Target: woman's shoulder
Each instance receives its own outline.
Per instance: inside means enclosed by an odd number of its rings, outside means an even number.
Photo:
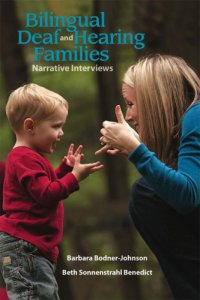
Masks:
[[[189,114],[189,116],[197,113],[198,115],[200,112],[200,100],[198,100],[198,101],[192,104],[186,111],[184,115],[184,117],[188,116]]]
[[[200,121],[199,123],[200,115],[200,101],[197,101],[188,108],[185,113],[182,120],[182,128],[191,129],[200,128]]]

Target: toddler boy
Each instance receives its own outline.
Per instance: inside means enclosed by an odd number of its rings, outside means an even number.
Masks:
[[[79,189],[79,182],[92,173],[99,170],[104,166],[99,162],[85,164],[81,164],[82,152],[81,144],[74,153],[73,144],[70,145],[68,152],[58,168],[54,170],[49,161],[44,157],[42,153],[53,153],[57,143],[63,135],[63,129],[68,113],[68,103],[63,97],[36,84],[27,84],[12,92],[8,100],[6,111],[9,122],[16,136],[16,143],[7,158],[4,184],[3,207],[5,213],[0,218],[0,266],[5,281],[8,294],[10,299],[43,299],[59,299],[57,285],[54,274],[58,253],[58,245],[61,240],[63,232],[63,222],[64,212],[62,200],[67,197],[73,192]]]

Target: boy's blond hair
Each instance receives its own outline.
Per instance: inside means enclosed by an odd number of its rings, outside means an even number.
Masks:
[[[9,97],[6,107],[6,114],[12,128],[16,133],[22,127],[23,123],[26,118],[31,118],[35,121],[40,121],[48,118],[56,109],[60,105],[64,105],[65,108],[68,109],[68,103],[63,97],[56,93],[38,85],[33,83],[31,83],[20,87],[12,92]]]

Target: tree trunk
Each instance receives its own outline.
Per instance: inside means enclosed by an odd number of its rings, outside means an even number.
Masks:
[[[14,0],[5,1],[0,1],[0,12],[1,16],[0,21],[1,34],[0,53],[1,66],[4,80],[6,93],[7,95],[13,90],[25,83],[29,80],[28,69],[23,52],[22,46],[17,44],[18,39],[17,36],[17,31],[20,26],[17,15],[16,5]]]
[[[185,1],[176,0],[172,1],[165,0],[161,1],[143,0],[142,1],[136,0],[134,3],[134,8],[133,12],[134,16],[134,30],[136,31],[144,32],[146,36],[146,46],[144,51],[137,51],[138,56],[154,52],[179,56],[183,58],[199,72],[200,70],[200,6],[200,2],[195,0]]]
[[[109,49],[110,59],[106,62],[102,63],[98,61],[98,65],[113,66],[115,71],[111,72],[97,72],[97,78],[99,95],[100,117],[102,121],[107,120],[116,120],[114,113],[114,108],[117,103],[118,105],[121,92],[118,80],[119,75],[117,71],[118,70],[117,61],[117,46],[113,45],[105,45],[105,46],[97,44],[95,48],[99,51],[105,49]],[[112,205],[114,206],[120,203],[127,203],[129,198],[128,173],[126,161],[124,158],[116,157],[110,157],[105,154],[106,177],[107,181],[108,198]],[[133,241],[134,235],[128,219],[128,208],[124,218],[118,218],[113,209],[113,215],[115,216],[116,222],[113,232],[113,236],[115,241],[117,255],[126,254],[132,255],[134,245]],[[104,1],[94,0],[94,15],[96,15],[103,11],[105,12],[106,25],[105,32],[115,32],[117,29],[117,22],[120,12],[121,1]],[[121,279],[121,287],[124,299],[140,299],[141,297],[140,282],[138,277],[122,276]],[[118,266],[122,269],[127,269],[129,264],[124,263]],[[101,32],[96,29],[97,34]]]

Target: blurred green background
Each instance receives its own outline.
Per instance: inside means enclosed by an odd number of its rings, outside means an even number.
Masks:
[[[1,122],[0,133],[0,159],[4,161],[14,142],[14,137],[10,129],[5,116],[5,106],[9,93],[22,84],[29,82],[33,82],[59,93],[69,101],[69,115],[64,129],[65,134],[62,140],[57,146],[57,151],[48,158],[56,167],[71,143],[84,145],[85,162],[95,161],[99,158],[105,165],[105,169],[90,176],[80,184],[80,191],[71,195],[65,202],[65,216],[64,235],[60,250],[61,254],[58,262],[57,277],[62,300],[136,300],[140,299],[157,300],[171,299],[170,291],[157,262],[154,256],[142,240],[136,231],[129,216],[128,207],[131,185],[139,175],[133,166],[124,158],[103,156],[96,158],[94,154],[95,150],[99,148],[99,133],[102,121],[106,119],[114,120],[113,107],[119,103],[124,107],[121,95],[121,81],[125,70],[141,56],[154,52],[178,55],[187,60],[199,72],[199,41],[198,37],[199,1],[159,1],[141,0],[125,1],[67,0],[31,1],[27,0],[1,0],[1,32],[0,117]],[[17,43],[17,29],[22,29],[25,23],[25,12],[38,12],[40,11],[52,11],[57,15],[97,15],[100,11],[105,11],[107,28],[108,32],[114,32],[120,27],[126,32],[144,32],[146,47],[142,50],[134,50],[133,46],[114,46],[110,49],[111,57],[109,62],[100,65],[109,65],[114,67],[114,72],[33,72],[31,68],[33,61],[33,45],[27,45],[20,47]],[[108,270],[114,270],[118,268],[135,270],[150,269],[154,272],[152,276],[62,276],[61,269]],[[65,259],[67,254],[84,256],[103,255],[117,256],[121,255],[140,256],[148,256],[148,262],[125,262],[121,263],[111,262],[69,262]],[[60,65],[93,65],[92,62],[85,63],[77,62],[59,62]],[[65,45],[65,49],[70,49],[70,43],[60,45]],[[100,45],[96,45],[96,49],[102,49]]]

